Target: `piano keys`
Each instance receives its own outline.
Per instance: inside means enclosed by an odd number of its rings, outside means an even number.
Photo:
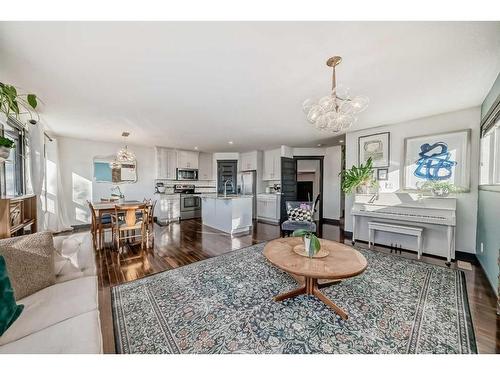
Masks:
[[[455,239],[456,217],[456,199],[426,196],[421,196],[415,193],[380,193],[378,194],[356,194],[351,213],[353,222],[353,244],[358,236],[358,231],[361,217],[375,218],[379,221],[385,221],[389,222],[426,224],[427,229],[423,233],[424,238],[434,225],[441,226],[446,228],[446,242],[447,240],[446,256],[448,264],[455,256]]]

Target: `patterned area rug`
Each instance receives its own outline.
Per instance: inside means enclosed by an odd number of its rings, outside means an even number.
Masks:
[[[271,297],[297,287],[297,283],[291,276],[269,264],[262,254],[264,244],[260,244],[112,288],[112,301],[117,353],[477,353],[467,297],[463,272],[367,250],[360,250],[368,260],[368,268],[363,274],[321,290],[338,305],[348,311],[349,319],[344,321],[315,297],[303,295],[283,302],[274,302]]]

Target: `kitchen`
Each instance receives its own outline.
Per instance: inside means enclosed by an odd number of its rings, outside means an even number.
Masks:
[[[170,222],[195,218],[201,218],[204,225],[232,234],[247,233],[253,227],[253,219],[275,224],[279,224],[280,190],[280,169],[281,149],[240,153],[227,152],[221,153],[211,153],[173,149],[162,147],[155,147],[156,170],[155,189],[155,198],[158,202],[154,213],[159,225],[166,225]]]

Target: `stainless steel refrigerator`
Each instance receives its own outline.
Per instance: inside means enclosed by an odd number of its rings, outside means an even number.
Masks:
[[[242,195],[252,195],[252,203],[253,201],[252,208],[253,206],[252,218],[256,220],[257,208],[257,204],[256,181],[256,171],[246,171],[238,173],[238,183],[241,196]]]

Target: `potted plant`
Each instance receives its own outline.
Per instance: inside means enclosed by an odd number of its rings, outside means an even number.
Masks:
[[[451,193],[458,193],[463,190],[459,188],[453,184],[447,181],[426,181],[421,187],[422,190],[430,190],[434,196],[439,197],[447,197]]]
[[[7,119],[10,115],[14,115],[18,119],[23,115],[28,115],[30,118],[30,123],[36,123],[39,119],[39,117],[36,108],[38,104],[37,96],[31,93],[27,94],[18,93],[15,86],[0,82],[0,114],[4,114]],[[36,120],[33,118],[36,117]]]
[[[8,159],[10,154],[11,149],[15,147],[15,143],[11,140],[2,136],[0,136],[0,161],[4,161]]]
[[[347,195],[354,192],[363,193],[369,193],[369,189],[375,185],[376,181],[373,176],[373,165],[372,160],[370,157],[365,164],[362,164],[358,167],[354,166],[350,169],[343,170],[339,174],[342,178],[341,188]]]
[[[304,229],[300,229],[294,231],[292,235],[294,237],[303,237],[305,251],[308,256],[312,258],[320,250],[321,246],[320,242],[317,236],[312,232],[308,230]]]

